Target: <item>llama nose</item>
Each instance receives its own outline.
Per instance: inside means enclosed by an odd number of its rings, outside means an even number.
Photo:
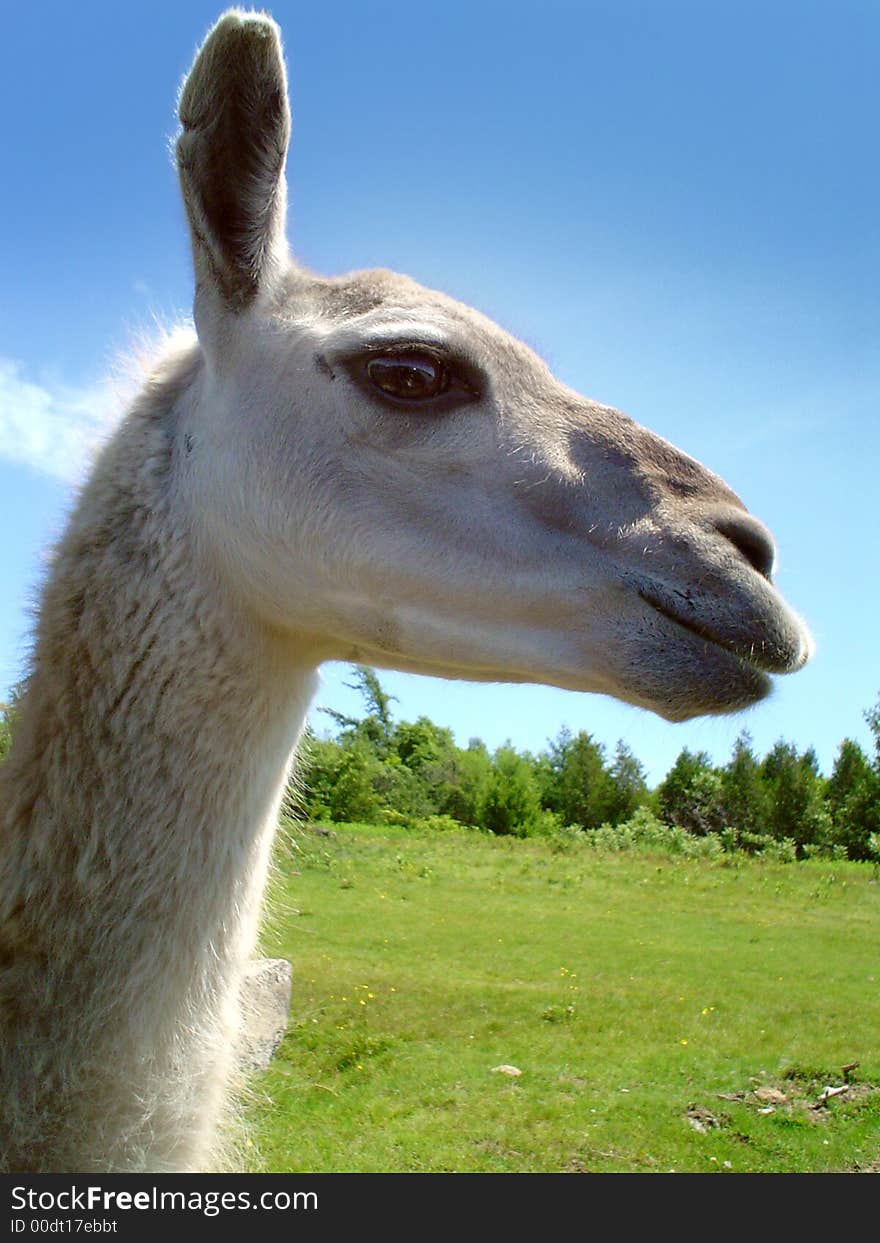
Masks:
[[[756,571],[770,581],[776,558],[776,546],[770,533],[761,522],[745,511],[736,510],[713,516],[712,524],[719,534],[729,541],[752,567]]]

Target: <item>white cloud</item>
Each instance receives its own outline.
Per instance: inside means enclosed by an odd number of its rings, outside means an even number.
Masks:
[[[14,360],[0,356],[0,457],[69,482],[81,480],[98,446],[116,423],[120,407],[120,394],[110,381],[92,386],[76,387],[53,382],[38,384],[25,378],[21,364]]]

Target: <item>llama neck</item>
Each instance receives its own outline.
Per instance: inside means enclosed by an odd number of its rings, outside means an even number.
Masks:
[[[39,1121],[22,1117],[19,1128],[72,1134],[96,1123],[81,1113],[101,1114],[102,1138],[92,1138],[93,1150],[44,1157],[89,1168],[188,1164],[182,1132],[198,1132],[206,1100],[205,1077],[219,1085],[218,1050],[228,1039],[240,968],[254,946],[269,849],[289,761],[315,684],[314,664],[236,609],[199,566],[168,484],[173,442],[165,420],[136,409],[108,449],[70,524],[45,590],[32,676],[13,753],[3,767],[0,807],[5,806],[5,825],[0,840],[0,1021],[13,1024],[16,1047],[31,1046],[46,1090]],[[176,1122],[159,1122],[168,1093],[176,1097]],[[26,1066],[5,1069],[9,1083],[28,1075]],[[18,1144],[33,1166],[36,1138]],[[132,1156],[138,1144],[151,1156]]]

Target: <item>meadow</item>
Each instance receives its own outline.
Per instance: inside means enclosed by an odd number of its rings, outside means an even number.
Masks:
[[[515,840],[463,829],[444,832],[339,824],[295,828],[279,848],[263,950],[295,964],[290,1028],[269,1069],[253,1084],[247,1143],[251,1167],[268,1171],[703,1172],[867,1171],[880,1168],[880,889],[875,865],[817,859],[788,864],[730,854],[711,859],[589,848],[580,834]],[[847,1089],[819,1105],[825,1087]]]

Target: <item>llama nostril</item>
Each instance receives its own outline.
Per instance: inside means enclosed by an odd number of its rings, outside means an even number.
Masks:
[[[734,546],[751,566],[769,581],[775,564],[776,550],[774,541],[770,533],[763,524],[746,512],[737,512],[713,519],[714,528]]]

